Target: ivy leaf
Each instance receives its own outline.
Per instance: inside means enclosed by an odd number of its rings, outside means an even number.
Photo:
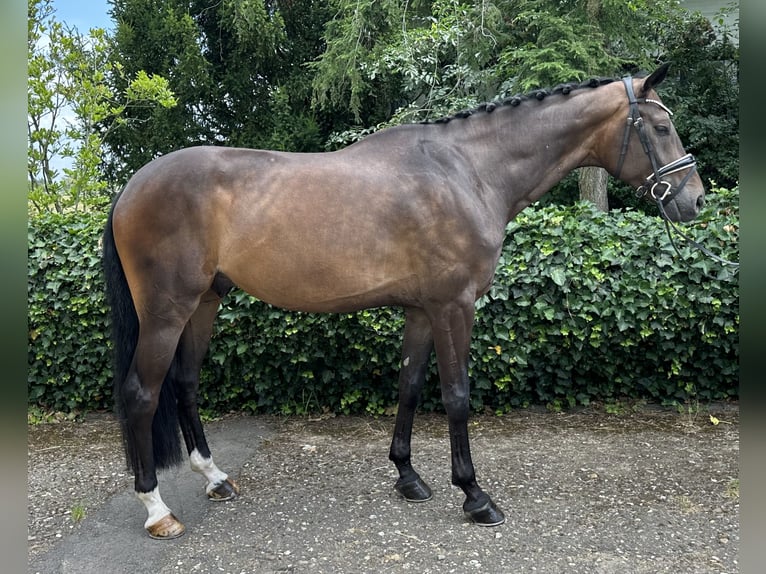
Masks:
[[[554,282],[560,287],[564,286],[566,282],[566,275],[564,269],[560,267],[555,267],[550,272],[550,276]]]

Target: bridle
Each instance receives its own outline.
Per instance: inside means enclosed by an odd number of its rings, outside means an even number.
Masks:
[[[669,239],[676,252],[681,255],[672,237],[671,228],[688,243],[702,252],[709,257],[723,264],[739,267],[739,263],[726,260],[714,254],[683,231],[671,220],[665,211],[664,207],[679,194],[688,181],[696,171],[696,160],[692,154],[688,154],[663,166],[659,167],[655,151],[647,134],[639,109],[639,103],[649,103],[659,106],[671,116],[674,114],[663,104],[657,100],[645,98],[636,98],[633,87],[631,76],[626,76],[622,80],[626,90],[630,106],[615,177],[619,177],[626,157],[632,127],[636,130],[643,149],[651,162],[653,173],[646,177],[644,182],[636,191],[636,196],[640,198],[649,193],[651,197],[656,203],[661,216],[664,221]],[[663,180],[663,177],[686,169],[688,172],[676,188],[668,181]]]
[[[639,103],[650,103],[658,106],[672,116],[672,112],[663,104],[657,100],[643,98],[639,99],[635,96],[631,76],[622,78],[628,97],[630,107],[625,130],[615,177],[619,177],[625,160],[631,132],[631,128],[636,130],[642,146],[652,165],[653,173],[648,176],[636,192],[637,197],[643,197],[648,192],[656,202],[666,205],[680,192],[691,177],[696,171],[696,160],[692,154],[688,154],[659,168],[657,158],[653,147],[646,131],[643,119],[640,114]],[[674,187],[669,181],[664,181],[663,177],[687,169],[689,170],[678,186]]]

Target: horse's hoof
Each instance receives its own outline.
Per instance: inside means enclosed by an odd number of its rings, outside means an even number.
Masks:
[[[485,503],[477,508],[468,510],[464,508],[465,513],[467,517],[479,526],[492,527],[500,525],[504,523],[506,519],[502,511],[490,500],[489,500]]]
[[[209,491],[207,494],[210,500],[217,501],[224,501],[234,499],[240,492],[238,485],[234,481],[228,478],[215,488]]]
[[[183,535],[186,529],[182,523],[171,513],[170,513],[151,526],[146,527],[147,532],[151,538],[159,540],[168,540],[177,538]]]
[[[406,501],[415,503],[424,502],[431,500],[433,495],[431,490],[428,485],[419,477],[412,481],[402,483],[401,479],[397,480],[394,488]]]

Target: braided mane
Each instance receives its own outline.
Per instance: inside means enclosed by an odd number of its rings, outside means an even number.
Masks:
[[[516,107],[524,101],[533,99],[540,101],[548,96],[557,94],[566,95],[575,90],[585,88],[596,88],[613,82],[619,80],[617,78],[598,77],[600,78],[592,78],[583,82],[571,82],[560,84],[550,89],[539,89],[533,90],[525,94],[517,95],[498,100],[483,103],[474,108],[463,110],[451,115],[432,120],[425,120],[418,123],[424,124],[433,124],[446,123],[456,119],[462,119],[467,118],[478,112],[485,112],[489,113],[502,106],[509,106]]]

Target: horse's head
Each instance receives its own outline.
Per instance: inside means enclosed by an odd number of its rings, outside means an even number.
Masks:
[[[614,169],[610,169],[613,175],[637,188],[637,194],[656,202],[665,216],[674,221],[688,221],[694,219],[704,203],[705,191],[701,180],[696,171],[696,161],[692,155],[686,153],[672,122],[672,113],[661,101],[654,89],[665,79],[669,64],[664,64],[649,76],[645,78],[623,78],[626,108],[620,108],[626,112],[627,124],[623,118],[619,138],[619,154]]]

